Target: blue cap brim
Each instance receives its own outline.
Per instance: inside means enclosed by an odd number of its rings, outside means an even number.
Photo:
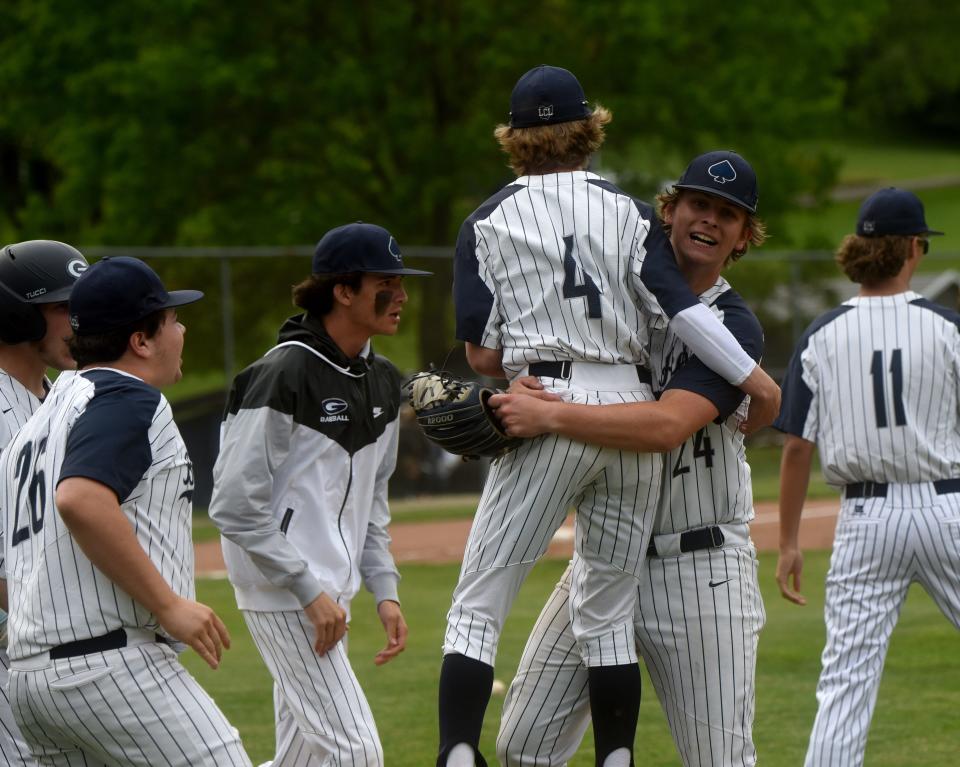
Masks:
[[[374,268],[366,269],[355,270],[361,272],[393,275],[428,276],[432,276],[433,272],[407,268],[388,269]]]
[[[686,189],[699,191],[726,199],[741,208],[751,213],[756,213],[756,208],[745,204],[742,200],[731,194],[718,189],[715,187],[710,187],[699,185],[677,183],[673,185],[675,189]]]
[[[169,292],[169,297],[158,309],[172,308],[193,303],[200,300],[204,297],[204,292],[193,290],[178,290]]]

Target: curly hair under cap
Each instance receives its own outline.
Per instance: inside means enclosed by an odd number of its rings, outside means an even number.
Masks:
[[[835,260],[850,280],[858,284],[871,285],[879,283],[896,276],[902,269],[911,252],[912,236],[889,236],[868,237],[853,234],[845,236],[835,255]]]
[[[601,148],[605,138],[604,126],[612,120],[612,112],[597,104],[589,118],[574,121],[526,128],[513,128],[506,124],[497,125],[494,134],[503,151],[509,156],[509,165],[518,176],[544,174],[560,169],[585,168],[591,155]]]
[[[767,240],[767,234],[766,225],[759,216],[744,209],[747,213],[746,225],[749,229],[750,235],[744,248],[733,252],[725,262],[725,266],[740,259],[748,252],[750,245],[759,247]],[[678,189],[672,187],[668,190],[658,193],[655,198],[655,206],[657,215],[662,223],[664,220],[664,212],[666,208],[676,205],[682,195],[690,190]],[[672,227],[669,224],[663,223],[663,228],[669,238]]]

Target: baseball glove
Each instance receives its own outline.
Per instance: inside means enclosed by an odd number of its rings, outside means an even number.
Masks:
[[[495,413],[486,402],[496,391],[473,381],[460,380],[443,371],[434,371],[416,374],[407,385],[410,401],[422,430],[431,441],[448,451],[468,458],[497,457],[516,447],[522,441],[518,438],[509,437],[503,430]]]

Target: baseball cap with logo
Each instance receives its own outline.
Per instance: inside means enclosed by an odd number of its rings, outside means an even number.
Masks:
[[[394,237],[384,227],[362,222],[357,222],[335,228],[327,232],[316,246],[311,269],[314,274],[345,274],[353,272],[366,272],[403,275],[431,275],[431,272],[407,268],[403,266],[400,248]]]
[[[856,230],[857,235],[868,237],[890,235],[942,235],[943,232],[931,230],[926,224],[923,204],[916,195],[909,191],[892,187],[888,187],[875,192],[862,203],[859,213]]]
[[[588,118],[592,113],[588,106],[583,89],[575,76],[566,69],[545,65],[541,65],[525,73],[514,86],[510,102],[510,127],[521,128],[575,121]]]
[[[674,186],[677,189],[691,189],[705,192],[725,198],[752,213],[756,213],[758,198],[758,189],[756,175],[749,163],[737,153],[725,150],[707,152],[693,159]]]
[[[69,299],[70,324],[78,335],[93,335],[125,327],[159,310],[189,304],[201,299],[204,293],[194,290],[181,290],[168,292],[157,274],[144,262],[132,257],[107,257],[87,268],[76,281]]]

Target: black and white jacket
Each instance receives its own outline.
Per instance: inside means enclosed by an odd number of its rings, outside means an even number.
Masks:
[[[373,354],[368,345],[358,358],[348,359],[325,332],[321,321],[306,314],[289,319],[280,330],[278,345],[238,375],[231,386],[221,431],[221,450],[215,467],[210,516],[222,532],[226,565],[240,608],[263,612],[304,608],[323,591],[347,610],[362,581],[378,601],[397,598],[398,573],[389,550],[387,484],[396,462],[401,376],[390,362]]]

